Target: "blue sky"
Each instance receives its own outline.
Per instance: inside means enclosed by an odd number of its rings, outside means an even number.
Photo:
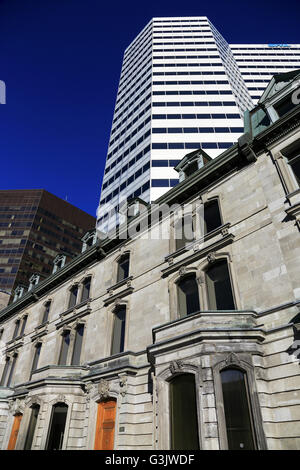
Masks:
[[[267,0],[221,1],[202,2],[194,0],[184,0],[103,2],[99,0],[0,0],[0,79],[6,83],[7,103],[0,106],[0,140],[1,170],[0,189],[19,189],[44,188],[95,216],[98,203],[101,183],[123,53],[127,46],[153,16],[208,16],[229,43],[300,43],[299,30],[299,2],[288,0],[281,2]]]

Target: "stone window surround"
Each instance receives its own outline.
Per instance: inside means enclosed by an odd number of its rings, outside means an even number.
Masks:
[[[35,328],[38,329],[44,326],[45,325],[49,324],[49,317],[51,308],[53,304],[53,300],[52,298],[48,298],[42,303],[41,310],[42,310],[39,315],[39,319],[38,326]],[[48,320],[46,322],[42,322],[44,315],[44,313],[46,306],[49,302],[50,304],[48,316]]]
[[[25,336],[25,331],[21,336],[19,333],[21,331],[23,322],[26,317],[28,318],[29,314],[26,312],[25,312],[21,314],[18,314],[14,321],[12,323],[14,329],[13,331],[13,335],[14,333],[15,327],[17,322],[19,321],[19,328],[17,336],[14,338],[13,338],[7,342],[6,343],[7,347],[8,346],[19,341],[20,340]]]
[[[0,376],[0,380],[2,380],[2,378],[7,361],[9,362],[9,367],[7,372],[6,377],[5,383],[7,384],[11,371],[11,369],[14,358],[16,358],[16,364],[18,359],[19,353],[16,347],[12,349],[8,350],[5,354],[5,360],[2,368],[1,369]],[[13,381],[16,370],[16,367],[15,367],[13,376],[12,377],[12,383]],[[12,384],[9,385],[11,386],[3,385],[1,386],[11,388]],[[19,345],[21,346],[23,343]]]
[[[175,377],[182,374],[190,374],[194,375],[195,379],[197,413],[199,440],[199,449],[205,449],[203,432],[204,426],[202,399],[202,392],[203,386],[200,366],[194,364],[188,361],[182,360],[171,361],[168,367],[158,374],[155,380],[155,387],[157,403],[156,404],[156,414],[155,418],[157,427],[155,429],[155,449],[171,449],[171,424],[169,390],[170,381]]]
[[[67,416],[65,426],[64,436],[61,450],[65,450],[67,446],[67,439],[68,441],[70,423],[72,411],[72,402],[63,395],[59,395],[56,397],[48,403],[47,402],[48,407],[44,421],[45,425],[43,434],[40,447],[40,450],[45,450],[47,445],[49,436],[52,414],[53,406],[58,403],[65,403],[68,407]]]
[[[78,326],[83,325],[85,330],[86,323],[85,320],[78,318],[66,324],[62,325],[59,341],[59,347],[56,352],[55,356],[54,363],[59,365],[59,360],[63,343],[63,337],[66,332],[70,332],[70,341],[68,349],[66,364],[60,366],[65,367],[72,366],[72,360],[74,348],[75,344],[76,330]],[[84,331],[82,343],[81,351],[82,353],[85,349],[86,335],[86,331]]]
[[[255,378],[254,367],[252,363],[252,358],[251,354],[227,353],[219,354],[214,359],[215,364],[212,367],[215,391],[217,416],[219,433],[220,450],[228,450],[228,446],[225,416],[223,402],[223,396],[221,378],[220,372],[226,369],[235,368],[245,373],[247,378],[248,383],[249,399],[255,434],[257,447],[258,450],[262,450],[267,449],[266,439],[263,428],[263,423],[258,395]]]
[[[129,257],[129,274],[130,272],[131,256],[131,250],[127,248],[123,247],[121,247],[118,254],[114,259],[113,264],[113,270],[112,275],[113,285],[107,290],[112,289],[114,289],[124,284],[125,284],[128,279],[132,279],[132,276],[130,275],[126,278],[121,281],[117,282],[118,276],[118,269],[120,260],[126,255]]]
[[[208,311],[209,309],[207,289],[205,279],[205,271],[215,262],[226,259],[232,288],[233,298],[236,310],[241,310],[241,303],[238,289],[237,278],[233,266],[231,252],[214,252],[208,254],[206,258],[201,260],[200,262],[194,263],[190,266],[183,266],[170,278],[168,284],[170,312],[170,322],[179,319],[178,311],[179,307],[178,302],[178,282],[191,274],[195,274],[198,287],[199,295],[200,311]]]
[[[29,375],[29,381],[31,381],[32,377],[32,376],[37,369],[38,371],[38,366],[37,368],[33,370],[32,368],[35,355],[37,346],[40,345],[42,350],[42,346],[45,342],[45,340],[39,337],[39,338],[34,339],[31,346],[33,353],[31,356],[31,363]]]
[[[20,429],[17,440],[15,450],[23,450],[24,448],[28,430],[28,428],[31,416],[32,408],[33,406],[38,405],[40,406],[40,410],[38,416],[34,434],[32,444],[33,448],[36,440],[36,432],[40,425],[42,410],[43,403],[40,397],[27,397],[21,404],[19,408],[15,410],[12,416],[22,413],[23,417],[21,421]]]
[[[191,210],[183,213],[182,212],[175,214],[171,214],[170,219],[170,248],[169,246],[170,254],[168,257],[176,255],[177,253],[180,254],[189,249],[189,245],[191,245],[197,240],[205,240],[206,238],[210,238],[208,233],[204,235],[199,232],[199,226],[197,227],[196,221],[197,217],[196,212],[196,206],[198,199],[203,205],[214,200],[218,201],[220,216],[222,224],[221,224],[220,228],[225,226],[224,221],[223,213],[220,201],[224,198],[222,193],[213,191],[209,194],[205,193],[189,203]],[[194,233],[194,239],[189,241],[186,245],[186,248],[180,248],[179,251],[176,247],[175,233],[176,235],[175,225],[179,222],[183,215],[185,216],[192,215],[193,226],[196,227],[196,231]]]
[[[85,273],[83,277],[82,276],[80,280],[75,281],[69,286],[67,290],[68,294],[66,297],[65,304],[65,309],[64,311],[66,312],[75,308],[79,305],[81,304],[81,300],[77,301],[82,298],[83,289],[83,285],[84,281],[88,278],[91,278],[90,285],[90,287],[89,298],[84,301],[85,302],[86,302],[92,298],[92,287],[93,283],[94,275],[93,273],[87,274],[89,273]],[[76,304],[72,307],[69,307],[69,302],[71,290],[77,286],[78,288],[77,296],[76,300]]]

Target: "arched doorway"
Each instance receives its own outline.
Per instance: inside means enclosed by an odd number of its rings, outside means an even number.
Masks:
[[[52,413],[50,423],[47,446],[46,445],[46,450],[61,450],[63,445],[64,434],[68,410],[68,406],[64,403],[56,403],[52,409]]]
[[[97,418],[95,439],[94,450],[113,450],[114,446],[114,437],[115,427],[116,413],[117,403],[115,398],[109,398],[98,403]]]

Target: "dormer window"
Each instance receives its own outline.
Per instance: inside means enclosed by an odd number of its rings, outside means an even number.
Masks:
[[[178,165],[173,168],[179,173],[179,182],[181,182],[193,174],[211,160],[211,156],[210,158],[201,148],[188,154],[180,161]]]
[[[30,285],[29,283],[28,291],[32,290],[34,287],[38,285],[40,279],[40,275],[39,274],[35,274],[31,276],[29,280]]]
[[[198,165],[198,161],[194,161],[187,165],[187,166],[184,171],[186,177],[188,177],[198,170],[199,169]]]
[[[24,288],[23,286],[19,286],[15,289],[13,301],[14,302],[21,298],[24,292]]]
[[[64,255],[57,255],[54,260],[53,263],[53,269],[52,273],[54,273],[56,272],[64,266],[66,261],[66,256]]]
[[[293,109],[294,109],[296,105],[292,100],[292,94],[290,94],[278,102],[279,103],[274,104],[274,108],[279,117],[279,118],[283,116]]]
[[[82,248],[82,252],[84,252],[95,244],[97,239],[97,235],[96,230],[91,230],[93,231],[88,231],[81,240],[82,240],[83,243]]]

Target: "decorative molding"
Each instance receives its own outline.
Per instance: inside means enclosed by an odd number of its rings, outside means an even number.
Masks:
[[[173,360],[175,361],[171,361],[169,365],[169,369],[172,375],[176,373],[177,372],[181,371],[183,367],[183,364],[181,360]]]
[[[98,388],[98,392],[100,396],[101,399],[104,399],[109,397],[109,392],[110,390],[109,383],[108,381],[104,379],[100,379],[100,381],[97,388]]]
[[[207,258],[207,262],[210,263],[214,263],[216,260],[216,252],[212,251],[213,252],[208,253]]]

